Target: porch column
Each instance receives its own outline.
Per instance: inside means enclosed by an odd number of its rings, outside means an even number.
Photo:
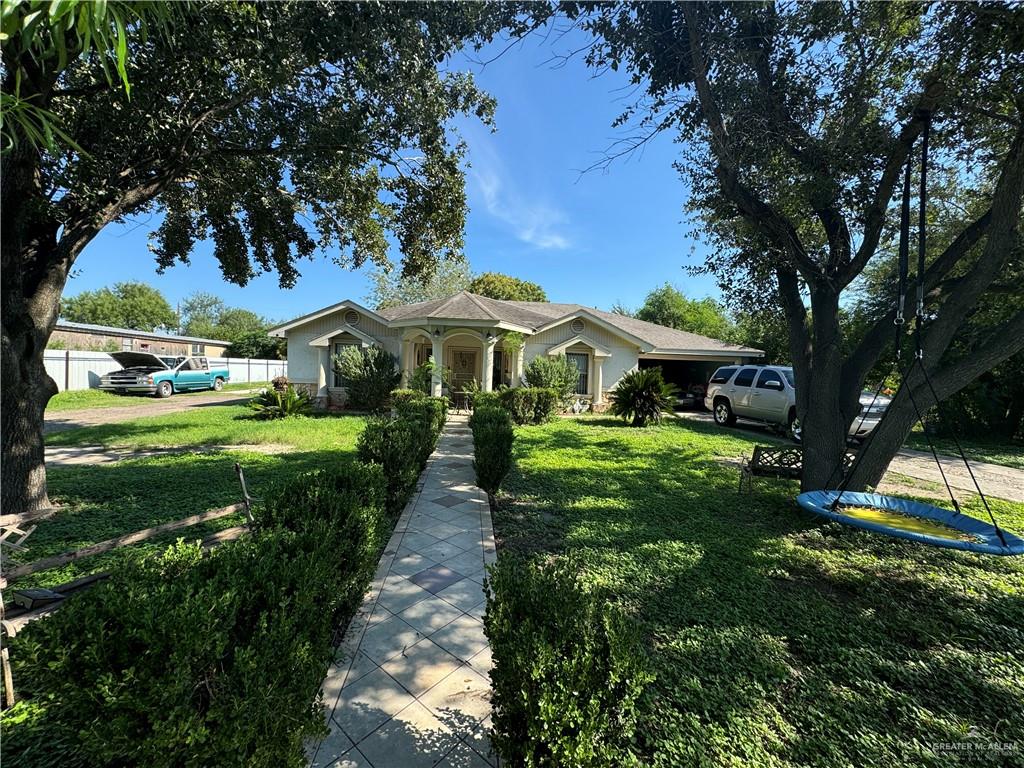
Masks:
[[[441,337],[436,335],[432,335],[432,355],[435,366],[432,376],[431,390],[431,394],[436,397],[442,396],[442,369],[444,364],[443,349],[443,342]]]
[[[485,337],[483,340],[483,363],[481,389],[487,393],[493,390],[493,378],[494,352],[497,339],[493,337],[489,340]]]
[[[524,367],[525,347],[524,343],[516,352],[512,370],[513,372],[513,376],[512,387],[518,387],[522,386],[522,379]]]
[[[318,353],[317,386],[317,397],[325,397],[328,395],[328,383],[331,367],[329,350],[328,346],[317,347]]]
[[[595,388],[593,398],[593,404],[598,405],[603,404],[603,368],[605,358],[594,356],[595,380]]]
[[[401,359],[400,366],[402,373],[402,378],[401,382],[403,388],[409,388],[412,378],[412,363],[414,346],[412,341],[403,340],[401,344]]]

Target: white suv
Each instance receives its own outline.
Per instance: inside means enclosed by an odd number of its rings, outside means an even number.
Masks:
[[[720,368],[712,375],[704,399],[704,406],[713,413],[715,422],[723,426],[735,424],[737,417],[762,422],[784,430],[795,440],[800,440],[800,426],[796,414],[795,381],[792,368],[779,366],[735,365]],[[861,411],[850,426],[849,437],[858,440],[865,439],[878,424],[891,399],[880,394],[872,405],[873,393],[865,391],[860,396]]]

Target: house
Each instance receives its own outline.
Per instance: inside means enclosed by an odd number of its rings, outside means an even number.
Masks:
[[[50,348],[110,352],[125,351],[148,352],[173,356],[200,355],[215,358],[225,356],[229,341],[167,334],[58,320],[49,342]]]
[[[378,345],[396,356],[406,384],[415,369],[432,357],[450,371],[450,387],[457,392],[473,379],[487,392],[502,385],[519,386],[524,368],[536,356],[565,354],[580,370],[576,393],[599,407],[624,374],[639,367],[662,366],[671,381],[683,387],[706,384],[712,371],[721,364],[750,362],[764,354],[759,350],[740,346],[576,304],[497,300],[462,291],[450,297],[373,311],[347,299],[270,329],[270,335],[287,339],[290,380],[325,402],[344,403],[344,388],[330,361],[345,345]],[[511,331],[523,335],[522,349],[507,348],[503,336]],[[442,394],[442,378],[436,373],[433,380],[433,394]]]

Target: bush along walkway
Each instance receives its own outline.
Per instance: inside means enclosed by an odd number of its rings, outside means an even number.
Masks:
[[[465,417],[451,416],[414,494],[398,522],[362,606],[350,624],[336,661],[322,686],[329,735],[309,748],[310,765],[379,768],[429,766],[468,768],[497,765],[489,744],[491,658],[482,623],[485,603],[482,585],[485,565],[495,562],[495,549],[487,496],[474,484],[473,441]]]

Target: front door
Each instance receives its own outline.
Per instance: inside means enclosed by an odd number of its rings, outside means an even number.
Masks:
[[[462,391],[469,382],[476,379],[477,369],[477,352],[472,350],[457,350],[452,350],[451,381],[451,387],[453,391]]]

